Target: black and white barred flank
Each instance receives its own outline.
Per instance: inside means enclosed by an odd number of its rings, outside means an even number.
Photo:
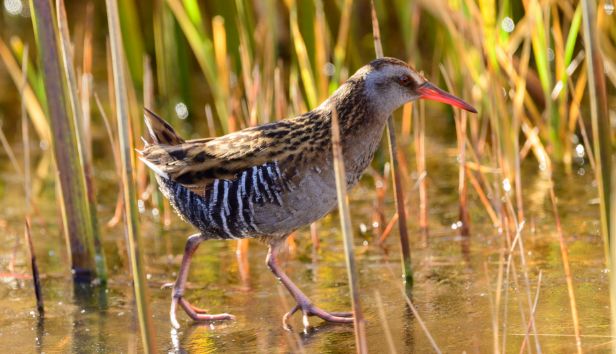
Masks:
[[[257,236],[262,233],[254,221],[255,208],[268,203],[274,203],[281,206],[283,202],[281,197],[283,192],[293,188],[284,179],[277,162],[270,162],[265,164],[246,169],[234,180],[215,179],[203,197],[176,182],[162,176],[158,176],[161,191],[169,200],[181,217],[199,229],[205,237],[212,239],[238,239]]]

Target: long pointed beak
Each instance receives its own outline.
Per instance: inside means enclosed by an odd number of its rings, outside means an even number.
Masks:
[[[445,103],[468,111],[473,113],[477,113],[476,109],[468,103],[461,99],[437,87],[429,82],[425,82],[417,88],[417,92],[420,94],[421,99],[433,100]]]

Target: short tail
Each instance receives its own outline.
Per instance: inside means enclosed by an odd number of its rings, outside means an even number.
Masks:
[[[150,137],[155,144],[173,145],[177,145],[181,144],[185,142],[166,121],[159,116],[154,113],[147,108],[144,108],[144,117],[145,123],[149,133]]]

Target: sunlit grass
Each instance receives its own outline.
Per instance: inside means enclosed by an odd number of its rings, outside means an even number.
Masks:
[[[22,94],[28,117],[40,141],[69,144],[63,150],[72,167],[61,174],[73,177],[76,190],[62,194],[81,196],[73,211],[63,212],[81,222],[88,250],[96,248],[97,210],[92,187],[96,175],[90,165],[94,131],[105,129],[114,148],[110,153],[124,179],[117,184],[125,193],[129,229],[136,234],[138,217],[135,209],[136,197],[150,196],[163,221],[170,208],[153,186],[153,175],[133,163],[132,148],[139,146],[142,105],[163,112],[185,136],[219,135],[279,119],[314,108],[341,84],[354,70],[373,59],[372,32],[365,19],[369,11],[369,2],[292,0],[252,2],[244,0],[201,2],[194,0],[158,0],[141,8],[141,1],[119,1],[118,18],[123,46],[111,35],[108,55],[127,59],[105,69],[105,43],[88,49],[74,27],[83,25],[83,19],[66,17],[62,11],[57,12],[60,28],[44,32],[36,5],[33,12],[41,50],[25,74],[18,63],[27,60],[23,37],[0,37],[0,62]],[[415,0],[376,1],[376,14],[381,21],[383,53],[415,64],[430,80],[443,83],[479,108],[479,116],[454,113],[459,163],[460,221],[472,238],[466,207],[469,198],[478,199],[492,224],[510,244],[517,234],[524,238],[528,232],[517,228],[527,215],[523,201],[525,182],[522,166],[530,166],[546,176],[561,168],[572,174],[577,142],[584,147],[584,155],[596,174],[601,214],[601,233],[605,236],[606,256],[614,274],[613,228],[614,193],[613,142],[607,109],[606,82],[616,85],[615,17],[606,15],[601,0],[595,15],[583,10],[590,2],[525,0],[521,1]],[[398,136],[403,143],[414,142],[417,181],[403,180],[403,184],[418,182],[420,206],[416,218],[428,238],[429,218],[425,156],[426,105],[405,106]],[[90,76],[96,75],[91,88],[99,109],[111,111],[110,118],[86,114],[90,96],[84,83]],[[401,214],[400,225],[405,225],[404,197],[400,214],[383,216],[390,224],[380,231],[389,234]],[[514,282],[501,263],[498,273],[498,291]],[[95,21],[112,20],[99,4],[92,1]],[[104,26],[91,26],[90,36],[101,40],[110,35]],[[53,93],[48,81],[52,61],[59,71],[52,79],[62,83]],[[577,319],[571,275],[566,271],[574,323]],[[558,232],[565,270],[569,267],[562,232]],[[504,305],[499,293],[494,296],[494,311],[502,313]],[[122,221],[122,198],[112,226]],[[45,43],[59,42],[55,58]],[[97,272],[104,278],[104,260],[98,257]],[[182,103],[188,108],[188,117],[176,113]],[[62,170],[65,162],[56,150],[56,165]],[[523,312],[533,317],[532,304],[524,303]],[[391,187],[382,200],[396,198]],[[52,3],[47,0],[35,0],[32,5]],[[87,51],[92,71],[85,69]],[[511,248],[517,258],[523,250]],[[18,158],[11,154],[14,165],[19,166]],[[64,110],[61,127],[57,116]],[[499,349],[497,331],[494,351]],[[558,216],[556,194],[553,205]],[[591,132],[584,128],[592,122]],[[580,329],[572,328],[578,338]],[[588,101],[590,114],[584,109]]]

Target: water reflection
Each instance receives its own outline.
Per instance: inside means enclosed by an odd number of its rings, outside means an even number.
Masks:
[[[108,303],[106,287],[102,286],[93,286],[89,284],[75,283],[73,286],[73,299],[74,309],[72,315],[73,319],[72,344],[73,352],[79,352],[86,348],[91,348],[105,352],[111,349],[107,345],[107,336],[106,332]]]
[[[45,334],[45,317],[40,315],[37,317],[36,330],[35,346],[37,354],[38,353],[43,353],[44,342]]]
[[[331,325],[311,317],[312,330],[303,334],[300,315],[292,318],[297,332],[283,331],[281,317],[292,306],[292,298],[281,288],[264,264],[266,246],[252,241],[248,249],[237,252],[237,243],[208,241],[195,254],[186,294],[189,301],[216,312],[230,312],[238,319],[228,323],[193,324],[183,313],[178,314],[182,328],[174,332],[169,324],[169,291],[158,289],[161,284],[175,279],[186,237],[192,231],[174,216],[170,230],[160,231],[160,224],[146,213],[143,217],[143,233],[153,315],[161,352],[298,352],[351,352],[355,345],[352,326]],[[450,226],[459,219],[455,164],[442,164],[427,167],[443,178],[430,184],[430,242],[422,248],[420,226],[411,218],[410,229],[415,275],[415,289],[405,291],[443,352],[488,352],[493,350],[492,317],[489,296],[494,298],[499,264],[504,255],[506,235],[498,233],[478,201],[469,200],[469,211],[472,222],[471,236],[463,237]],[[34,224],[33,235],[40,258],[47,315],[43,320],[31,315],[35,304],[30,282],[7,280],[0,286],[1,295],[9,301],[0,302],[0,347],[23,348],[30,352],[140,352],[141,342],[135,315],[123,233],[120,227],[107,229],[103,238],[111,274],[108,287],[73,286],[69,274],[63,274],[65,253],[61,237],[40,237],[47,234],[59,235],[58,226],[53,224],[44,227]],[[555,176],[559,205],[575,274],[576,294],[580,308],[580,321],[585,334],[584,346],[601,345],[609,333],[607,275],[601,272],[603,250],[596,223],[596,207],[587,202],[596,196],[590,176]],[[547,198],[548,181],[542,174],[525,178],[525,245],[532,284],[540,268],[543,272],[543,287],[537,308],[537,328],[542,333],[552,333],[559,336],[541,336],[540,342],[544,352],[569,352],[575,345],[567,336],[571,329],[567,295],[557,241],[553,233],[553,222]],[[431,346],[401,293],[398,235],[388,238],[381,249],[367,232],[357,240],[357,256],[363,307],[367,321],[368,344],[371,352],[381,352],[388,347],[374,294],[377,289],[382,297],[382,307],[393,342],[400,353],[431,351]],[[318,224],[319,247],[314,247],[309,228],[298,231],[294,247],[281,255],[285,271],[312,300],[326,310],[338,311],[350,308],[345,264],[336,217],[327,217]],[[498,345],[509,351],[518,351],[528,324],[521,320],[515,285],[511,277],[500,296],[499,330]],[[353,196],[354,224],[370,224],[374,195],[365,196],[365,190]],[[0,234],[0,254],[12,255],[16,235],[6,226]],[[20,188],[5,184],[7,206],[19,198]],[[54,220],[53,198],[49,196],[49,204],[42,204],[41,219]],[[26,274],[27,265],[19,253],[14,273]],[[6,217],[8,225],[22,225],[18,210]],[[393,205],[385,205],[386,215],[393,215]],[[103,219],[109,219],[113,211],[110,207]]]

